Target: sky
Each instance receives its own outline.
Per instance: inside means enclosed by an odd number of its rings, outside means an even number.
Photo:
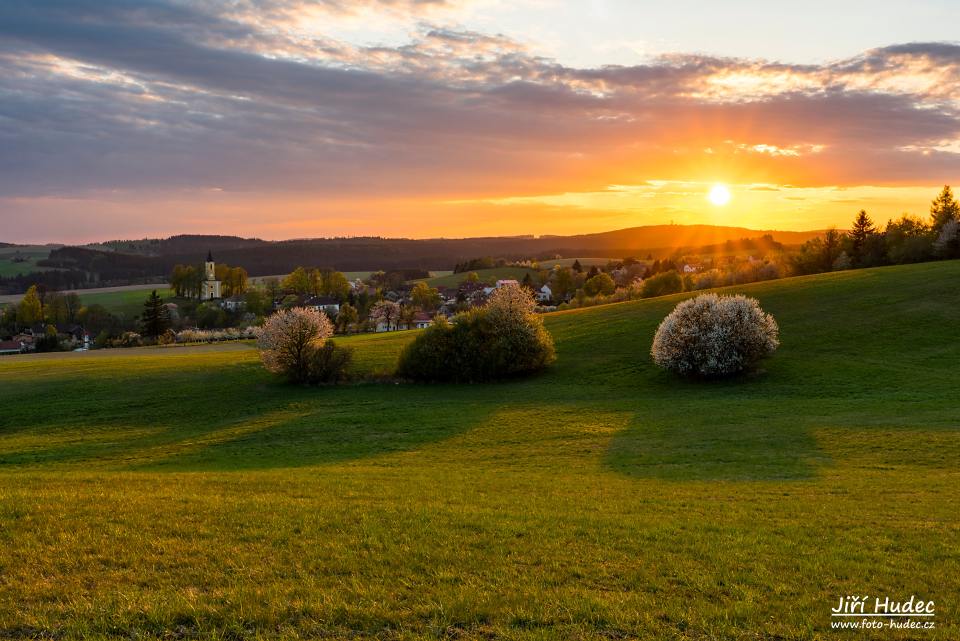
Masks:
[[[673,222],[800,230],[845,227],[861,207],[880,223],[906,212],[924,216],[941,185],[960,183],[960,4],[953,0],[771,2],[767,1],[515,0],[4,0],[0,5],[0,242],[78,242],[213,232],[271,239],[365,235],[423,237],[580,233]],[[711,202],[707,194],[719,183],[732,195],[723,207]]]

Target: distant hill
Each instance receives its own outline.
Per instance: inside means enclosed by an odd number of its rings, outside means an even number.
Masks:
[[[52,249],[48,258],[37,261],[37,265],[52,270],[41,274],[27,274],[0,280],[0,293],[20,293],[33,282],[43,281],[49,287],[59,289],[152,282],[169,274],[175,264],[199,264],[210,250],[218,262],[243,266],[251,276],[283,274],[300,265],[333,268],[342,271],[361,271],[402,269],[451,270],[456,263],[489,255],[510,260],[585,256],[628,257],[664,257],[684,248],[696,248],[770,236],[774,242],[795,247],[821,232],[790,232],[704,225],[655,225],[607,232],[566,236],[533,236],[414,239],[367,237],[304,239],[277,241],[217,235],[178,235],[163,239],[113,240],[81,247],[61,247]]]

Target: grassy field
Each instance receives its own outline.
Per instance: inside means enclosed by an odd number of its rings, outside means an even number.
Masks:
[[[537,275],[537,271],[531,269],[520,267],[500,267],[498,268],[474,270],[479,277],[481,282],[492,285],[499,279],[514,279],[521,281],[528,272],[534,279]],[[420,279],[427,283],[432,287],[447,287],[452,288],[456,287],[465,281],[470,272],[463,272],[461,273],[452,273],[442,276],[438,276],[428,279]]]
[[[831,632],[829,614],[841,595],[935,599],[937,630],[877,631],[881,639],[955,639],[960,637],[960,428],[956,399],[960,341],[960,261],[837,273],[743,286],[781,323],[782,347],[761,373],[743,381],[684,383],[653,368],[648,353],[653,331],[681,296],[550,314],[546,320],[557,341],[559,361],[541,377],[503,384],[448,386],[369,384],[320,389],[285,386],[264,373],[253,349],[240,346],[134,350],[0,361],[0,638],[277,639],[307,638],[472,639],[796,639],[865,638]],[[411,332],[353,337],[363,371],[387,370]]]
[[[111,312],[126,319],[130,319],[142,313],[144,302],[155,287],[151,287],[144,289],[133,289],[121,291],[90,293],[78,292],[83,305],[101,304]],[[173,297],[173,291],[168,288],[157,288],[157,293],[167,302],[171,302]]]
[[[36,245],[38,246],[24,246],[0,247],[0,277],[9,277],[41,271],[46,271],[54,268],[37,266],[37,261],[48,258],[51,250],[51,246]],[[15,262],[14,257],[26,259],[20,262]]]
[[[546,260],[540,261],[541,268],[546,269],[550,269],[556,265],[563,267],[571,267],[575,262],[579,261],[581,265],[585,270],[592,266],[602,267],[606,265],[612,260],[615,260],[610,258],[582,257],[580,258],[566,258]]]
[[[158,293],[166,302],[174,302],[172,290],[163,285],[139,285],[135,286],[114,287],[86,290],[76,290],[83,305],[101,304],[112,313],[127,319],[131,319],[143,312],[143,305],[152,290],[156,289]],[[23,298],[22,294],[0,296],[0,305],[18,303]]]

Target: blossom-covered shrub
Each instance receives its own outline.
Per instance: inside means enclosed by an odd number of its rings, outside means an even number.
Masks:
[[[517,286],[504,286],[494,292],[485,307],[474,309],[456,316],[452,324],[440,319],[422,333],[404,349],[400,357],[398,372],[401,377],[422,381],[477,382],[495,380],[541,370],[555,359],[555,352],[552,338],[543,325],[541,317],[535,313],[535,303],[529,291]]]
[[[754,369],[759,361],[773,353],[779,345],[779,329],[773,317],[762,310],[756,299],[741,296],[719,296],[715,294],[705,294],[680,303],[661,323],[655,335],[651,351],[654,362],[664,369],[686,376],[715,377],[730,375]]]
[[[314,350],[321,348],[325,340],[333,334],[333,326],[326,314],[312,308],[297,307],[287,310],[282,310],[270,316],[266,321],[259,334],[258,343],[261,359],[268,371],[284,375],[294,382],[308,382],[310,372],[310,365]]]
[[[260,328],[256,326],[249,326],[245,328],[236,328],[214,329],[205,330],[201,329],[186,329],[182,330],[176,334],[176,343],[182,343],[215,342],[237,340],[255,339],[259,336]]]

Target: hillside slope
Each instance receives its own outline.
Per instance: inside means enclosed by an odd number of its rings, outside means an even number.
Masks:
[[[960,432],[955,405],[960,313],[960,261],[802,277],[735,288],[758,298],[780,323],[783,345],[759,376],[711,384],[682,382],[653,368],[647,352],[657,324],[682,296],[551,314],[546,322],[556,338],[559,362],[541,377],[493,385],[363,385],[316,390],[282,385],[263,372],[252,349],[145,349],[44,359],[13,357],[0,365],[0,512],[8,545],[0,546],[0,637],[30,634],[70,638],[111,635],[259,638],[474,638],[811,639],[830,635],[829,611],[840,595],[865,593],[936,600],[938,626],[923,638],[950,639],[960,634],[960,565],[954,546],[960,531]],[[351,338],[361,368],[387,368],[413,332]]]

